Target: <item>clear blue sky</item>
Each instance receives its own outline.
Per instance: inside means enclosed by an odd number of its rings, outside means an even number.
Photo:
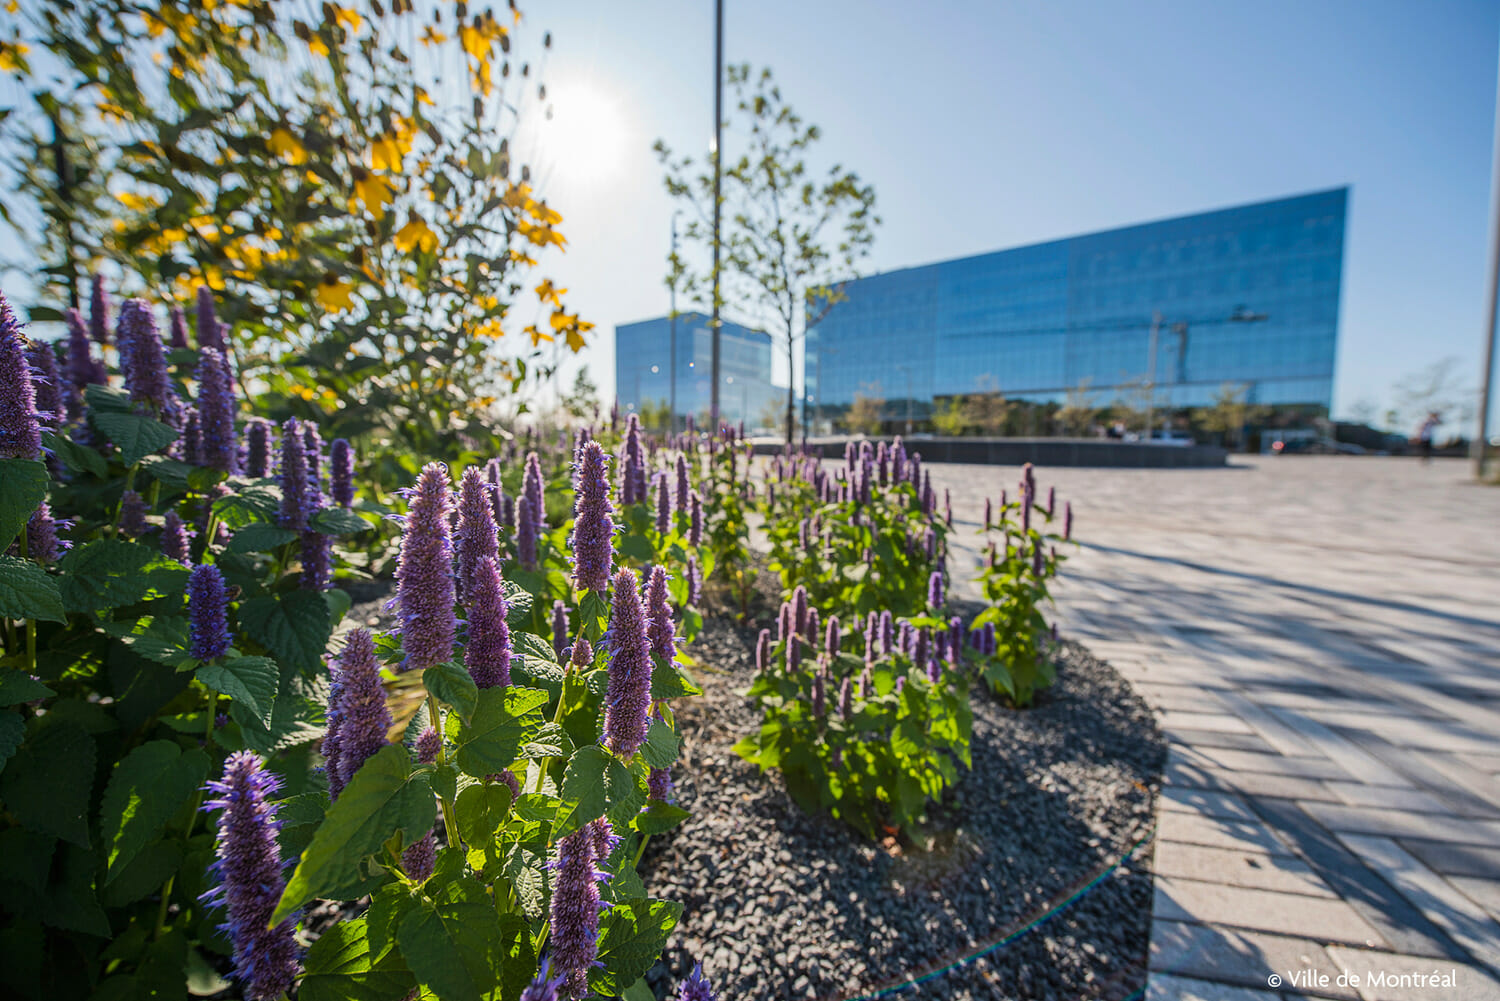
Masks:
[[[726,60],[771,65],[794,107],[825,130],[824,151],[875,184],[884,221],[867,268],[885,270],[1169,216],[1347,184],[1351,185],[1334,413],[1367,399],[1384,410],[1396,379],[1449,355],[1461,358],[1463,382],[1477,386],[1484,296],[1500,5],[1462,0],[1252,0],[1068,0],[1000,3],[726,0]],[[666,313],[663,267],[671,210],[650,145],[659,136],[682,152],[705,149],[712,122],[712,3],[577,1],[559,6],[526,5],[529,16],[556,36],[547,78],[561,102],[581,86],[606,95],[622,119],[606,163],[581,173],[560,165],[547,183],[548,200],[564,213],[570,252],[550,269],[571,289],[570,300],[603,334],[583,357],[608,397],[613,391],[612,325]]]

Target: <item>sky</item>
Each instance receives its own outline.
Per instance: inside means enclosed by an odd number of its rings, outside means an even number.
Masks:
[[[882,226],[862,271],[888,270],[1140,222],[1350,184],[1334,405],[1338,417],[1366,403],[1383,412],[1392,403],[1394,382],[1450,356],[1464,385],[1478,385],[1485,310],[1500,4],[1447,0],[1264,0],[1206,3],[1201,0],[1013,0],[1005,3],[725,0],[725,61],[770,66],[794,109],[823,128],[821,163],[842,162],[875,186]],[[569,251],[545,269],[570,289],[569,301],[602,335],[569,366],[586,363],[608,400],[613,392],[613,326],[667,313],[664,266],[672,210],[651,145],[658,137],[685,154],[705,151],[712,129],[713,3],[576,0],[556,7],[523,5],[555,38],[546,77],[556,106],[551,154],[538,164],[548,202],[563,213]]]

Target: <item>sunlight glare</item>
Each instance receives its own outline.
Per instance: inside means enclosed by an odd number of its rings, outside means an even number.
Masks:
[[[544,158],[558,177],[587,182],[600,182],[615,172],[622,164],[627,132],[625,117],[619,100],[593,84],[559,88],[552,100],[553,116],[542,132]]]

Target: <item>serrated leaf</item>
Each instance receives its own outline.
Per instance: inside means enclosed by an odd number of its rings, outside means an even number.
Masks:
[[[378,955],[370,945],[366,917],[336,923],[324,932],[308,951],[304,963],[304,974],[298,990],[299,1001],[397,1001],[411,992],[416,983],[410,973],[399,969],[376,969]]]
[[[190,644],[190,624],[185,616],[147,616],[135,622],[106,622],[100,624],[104,631],[119,639],[137,655],[176,668],[192,660],[188,652]]]
[[[558,663],[557,655],[550,641],[530,632],[517,632],[512,634],[512,647],[514,653],[533,659],[540,660],[554,665]]]
[[[152,455],[141,459],[140,468],[165,485],[182,490],[189,489],[189,474],[193,468],[184,462],[159,455]]]
[[[119,539],[99,539],[65,553],[58,566],[63,572],[61,592],[64,603],[69,611],[90,612],[121,607],[141,600],[151,590],[151,582],[145,572],[147,567],[163,559],[157,551],[146,545]]]
[[[405,749],[390,744],[365,761],[331,807],[296,868],[269,923],[276,924],[315,896],[338,898],[342,889],[358,885],[361,880],[360,863],[366,857],[380,852],[386,841],[399,831],[408,844],[427,834],[436,816],[435,803],[426,772],[409,774],[410,758]]]
[[[558,696],[562,690],[564,678],[564,670],[550,654],[544,659],[513,654],[511,661],[511,671],[514,682],[545,690],[550,698]]]
[[[606,813],[613,806],[620,803],[634,791],[635,781],[628,768],[602,747],[591,745],[576,750],[565,769],[561,793],[562,802],[553,831],[553,840],[559,839]]]
[[[194,749],[184,753],[174,741],[156,740],[137,746],[115,765],[105,790],[100,809],[100,830],[108,873],[104,882],[111,883],[146,845],[157,837],[169,821],[204,783],[209,760],[202,750]]]
[[[657,802],[650,802],[646,809],[637,815],[632,822],[632,826],[643,835],[647,836],[662,833],[676,827],[691,815],[688,811],[672,804]]]
[[[648,899],[613,905],[601,918],[599,945],[600,966],[589,969],[589,989],[606,996],[618,996],[643,975],[659,958],[670,933],[680,918],[683,906],[679,902]]]
[[[56,693],[23,670],[0,669],[0,707],[6,707],[41,699]]]
[[[227,496],[216,499],[213,505],[213,511],[223,523],[233,530],[238,529],[254,522],[275,523],[280,509],[282,496],[279,486],[268,482],[257,482],[242,486],[237,486],[235,492]]]
[[[43,446],[50,450],[69,471],[76,474],[87,472],[98,478],[103,479],[107,477],[108,469],[106,459],[95,450],[72,441],[68,438],[53,431],[44,429],[42,433]]]
[[[93,738],[77,722],[63,720],[40,722],[33,726],[24,744],[0,775],[0,795],[12,815],[28,829],[55,836],[86,848],[90,845],[88,818],[88,804],[94,780],[96,748]]]
[[[455,802],[455,820],[461,837],[467,845],[477,848],[486,848],[493,845],[497,834],[509,814],[512,798],[509,786],[502,782],[476,783],[462,789]]]
[[[253,522],[243,526],[234,532],[226,546],[227,551],[237,553],[268,552],[297,539],[297,534],[294,530],[282,528],[263,522]]]
[[[548,722],[520,748],[520,757],[535,759],[550,757],[567,758],[574,753],[574,744],[561,724]]]
[[[368,530],[372,527],[370,523],[353,511],[340,507],[328,507],[316,511],[309,520],[310,527],[319,533],[336,536],[354,534]]]
[[[513,629],[518,629],[530,622],[533,603],[532,594],[512,581],[503,579],[502,583],[507,609],[507,623]]]
[[[170,840],[158,840],[146,845],[127,863],[110,874],[102,891],[102,902],[108,907],[121,907],[156,893],[181,867],[185,854],[181,841],[174,838]]]
[[[58,581],[33,562],[0,554],[0,618],[25,619],[66,622],[66,616]]]
[[[522,742],[541,729],[543,721],[542,709],[548,702],[548,693],[536,689],[511,687],[483,689],[479,693],[472,722],[461,727],[458,735],[457,762],[464,772],[476,778],[503,770],[515,762]]]
[[[259,717],[252,714],[243,702],[230,701],[230,717],[239,725],[244,746],[265,755],[316,739],[324,733],[328,686],[326,678],[309,679],[295,676],[283,679],[273,707],[270,726],[262,727]]]
[[[652,677],[651,696],[653,701],[675,698],[702,695],[702,690],[688,679],[682,671],[674,665],[661,664],[657,662],[653,670]]]
[[[238,703],[242,703],[248,711],[258,718],[266,729],[270,729],[274,704],[279,687],[279,667],[270,658],[255,656],[243,656],[218,663],[204,663],[196,670],[195,676],[213,691],[226,695]]]
[[[282,858],[287,859],[300,857],[325,817],[329,801],[324,792],[308,792],[280,801],[277,817],[280,826],[277,836]]]
[[[39,460],[25,459],[0,459],[0,552],[4,551],[16,539],[39,504],[47,498],[48,488],[50,478],[45,463]],[[10,400],[1,405],[10,407]]]
[[[25,723],[20,714],[13,710],[0,711],[0,774],[4,771],[6,765],[22,744],[25,734]]]
[[[537,968],[527,925],[514,915],[499,916],[480,883],[467,877],[443,888],[436,900],[420,900],[403,921],[397,935],[402,955],[420,983],[446,1001],[516,1001]]]
[[[462,665],[450,661],[426,669],[423,673],[423,684],[427,691],[441,702],[451,706],[465,723],[472,722],[478,699],[478,688],[471,675]]]
[[[207,495],[216,486],[227,479],[228,474],[220,470],[196,466],[188,468],[187,480],[188,487],[196,493]]]
[[[653,768],[670,768],[677,760],[680,742],[678,736],[670,726],[660,719],[653,717],[650,722],[646,741],[641,750],[646,761]]]
[[[621,995],[624,1001],[656,1001],[654,992],[643,977],[637,981]]]
[[[112,411],[92,410],[89,415],[90,422],[119,449],[121,462],[128,467],[134,465],[146,456],[161,450],[178,438],[178,432],[160,421],[140,414]]]
[[[274,596],[263,596],[244,602],[239,611],[240,625],[247,635],[270,650],[282,664],[309,674],[319,669],[331,632],[328,605],[318,591],[297,590]]]

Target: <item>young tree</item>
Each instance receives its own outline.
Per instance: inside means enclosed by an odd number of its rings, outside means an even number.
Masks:
[[[1090,390],[1091,382],[1090,378],[1085,378],[1075,387],[1068,391],[1066,401],[1056,415],[1058,423],[1065,435],[1078,436],[1085,434],[1093,423],[1096,412]]]
[[[878,384],[864,386],[856,395],[843,421],[849,432],[871,434],[878,434],[881,429],[885,402]]]
[[[749,315],[764,319],[783,351],[790,369],[785,412],[785,437],[789,445],[795,436],[797,388],[795,352],[797,343],[843,296],[843,284],[855,277],[855,264],[868,254],[879,219],[874,213],[875,192],[854,173],[836,164],[818,177],[807,163],[808,152],[821,137],[821,129],[804,121],[785,101],[768,68],[753,76],[748,64],[728,68],[735,112],[728,124],[742,130],[745,149],[737,159],[725,159],[722,196],[726,226],[721,236],[720,305],[731,302]],[[700,171],[692,157],[677,159],[660,139],[655,145],[669,194],[688,204],[692,217],[685,231],[686,242],[705,252],[712,247],[713,161],[710,155]],[[699,308],[712,308],[713,271],[692,263],[676,251],[669,258],[668,284],[683,291]]]

